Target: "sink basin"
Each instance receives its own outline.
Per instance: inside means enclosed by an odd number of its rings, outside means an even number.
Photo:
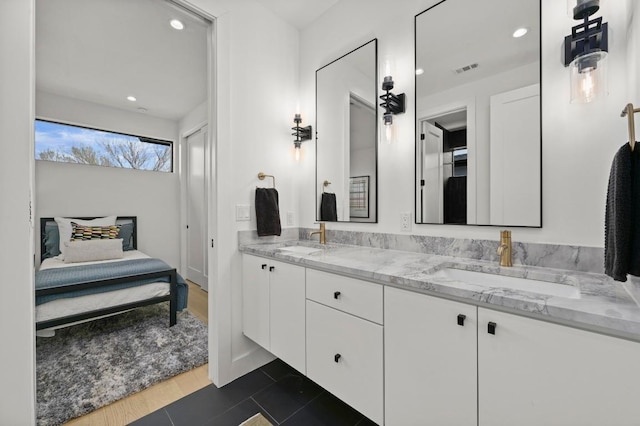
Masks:
[[[580,298],[580,293],[579,289],[567,284],[550,283],[550,282],[533,279],[500,275],[476,271],[472,271],[453,268],[444,268],[437,271],[434,275],[435,277],[458,281],[470,284],[480,285],[495,288],[501,288],[515,290],[520,290],[528,292],[567,298]]]
[[[292,245],[294,246],[289,246],[278,248],[277,250],[284,253],[289,254],[307,255],[318,252],[323,250],[320,248],[303,246],[299,245]]]

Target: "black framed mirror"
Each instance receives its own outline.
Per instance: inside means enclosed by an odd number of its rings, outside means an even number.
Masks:
[[[444,0],[415,16],[416,111],[415,188],[415,223],[542,227],[542,220],[541,67],[540,0],[490,0],[479,2],[475,0]]]
[[[326,65],[316,71],[316,220],[377,223],[377,140],[378,136],[377,39],[373,39]]]

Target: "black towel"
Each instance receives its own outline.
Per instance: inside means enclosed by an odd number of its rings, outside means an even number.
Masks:
[[[640,201],[640,194],[636,196],[638,188],[634,181],[634,175],[639,173],[634,173],[634,164],[637,160],[637,153],[632,152],[629,144],[624,144],[615,155],[612,164],[608,184],[605,218],[605,245],[604,250],[605,274],[611,277],[615,280],[625,282],[630,270],[638,271],[639,265],[632,265],[632,240],[636,239],[633,230],[634,217],[637,217],[640,211],[633,207]]]
[[[636,276],[640,276],[640,145],[636,142],[634,150],[632,154],[631,166],[632,170],[631,191],[631,198],[632,202],[631,209],[631,250],[628,274]]]
[[[445,183],[444,194],[444,223],[453,224],[466,224],[467,220],[467,176],[460,176],[458,177],[449,177]]]
[[[320,218],[321,221],[337,221],[337,217],[336,196],[334,193],[329,193],[323,192],[321,197]]]
[[[262,236],[281,235],[281,225],[279,213],[278,194],[277,190],[274,188],[256,188],[255,201],[257,228],[258,236]]]

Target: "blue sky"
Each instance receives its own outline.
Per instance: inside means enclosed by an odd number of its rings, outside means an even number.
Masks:
[[[35,125],[35,153],[37,158],[40,152],[50,149],[60,151],[69,152],[72,146],[83,145],[92,145],[97,152],[102,152],[102,147],[95,142],[98,141],[110,140],[108,141],[135,139],[137,142],[138,138],[96,130],[49,122],[36,120]]]

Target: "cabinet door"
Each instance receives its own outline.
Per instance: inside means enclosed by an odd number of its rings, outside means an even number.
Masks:
[[[268,260],[263,258],[249,255],[243,255],[242,297],[243,301],[243,333],[258,344],[268,350],[270,349],[270,297]]]
[[[383,424],[383,333],[382,326],[320,304],[307,300],[307,376],[348,404],[378,424]]]
[[[270,281],[270,351],[297,370],[302,373],[306,373],[305,344],[305,269],[302,267],[275,261],[270,261],[269,275]]]
[[[640,344],[630,341],[500,312],[479,308],[478,317],[479,413],[479,426],[571,425],[592,426],[612,425],[619,426],[640,424],[637,402],[640,391]],[[488,322],[495,322],[495,334],[488,334]]]
[[[385,370],[385,426],[457,425],[477,425],[477,336],[476,307],[465,304],[398,289],[386,287],[384,296]],[[462,325],[458,325],[458,315],[466,316],[461,321]]]

